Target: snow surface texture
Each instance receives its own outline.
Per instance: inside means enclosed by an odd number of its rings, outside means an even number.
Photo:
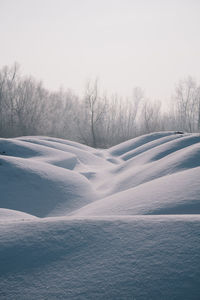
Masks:
[[[200,299],[200,134],[181,134],[173,132],[159,132],[138,137],[106,150],[96,149],[70,141],[47,137],[24,137],[0,140],[0,299],[142,299]]]

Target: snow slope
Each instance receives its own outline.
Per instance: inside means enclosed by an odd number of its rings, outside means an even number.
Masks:
[[[47,137],[24,137],[0,140],[0,299],[200,299],[200,134],[183,134],[172,132],[160,132],[141,136],[105,150],[96,149],[70,141]]]

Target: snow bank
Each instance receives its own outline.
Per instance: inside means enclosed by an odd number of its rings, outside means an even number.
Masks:
[[[53,220],[48,219],[37,222],[24,222],[2,226],[0,233],[0,253],[1,261],[0,284],[0,299],[7,299],[102,299],[149,299],[153,300],[168,299],[198,299],[200,291],[200,216],[184,216],[164,217],[140,216],[129,218],[70,220],[59,219]]]

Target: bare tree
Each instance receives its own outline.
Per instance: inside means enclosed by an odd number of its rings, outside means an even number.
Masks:
[[[77,122],[80,135],[81,139],[87,144],[91,145],[93,147],[99,147],[102,141],[101,142],[102,137],[102,133],[100,127],[101,127],[103,118],[106,111],[106,98],[99,95],[98,81],[97,80],[93,83],[95,84],[87,83],[84,99],[79,111],[79,115],[77,117]]]
[[[16,122],[14,106],[15,106],[16,94],[17,85],[18,85],[20,79],[19,74],[19,67],[17,63],[16,63],[10,68],[6,67],[8,66],[3,67],[1,71],[0,72],[0,101],[1,123],[1,127],[3,130],[2,135],[5,136],[9,136],[16,135]]]
[[[161,103],[159,102],[154,102],[154,103],[147,100],[146,100],[143,105],[142,114],[142,122],[141,126],[142,128],[141,133],[148,133],[160,130],[161,124],[160,120],[161,112]]]
[[[97,79],[93,83],[88,82],[85,90],[85,94],[83,98],[77,96],[69,90],[65,91],[61,89],[59,91],[51,92],[44,88],[43,84],[32,77],[21,76],[18,63],[10,67],[5,67],[0,70],[0,136],[5,137],[12,137],[22,135],[46,135],[70,139],[84,143],[94,147],[108,147],[142,134],[163,130],[180,130],[192,132],[196,131],[200,131],[200,86],[190,77],[184,80],[180,81],[176,88],[173,100],[173,106],[168,112],[162,111],[161,103],[157,102],[152,102],[145,99],[143,91],[139,88],[134,88],[132,97],[125,99],[116,95],[109,97],[101,93]]]
[[[188,77],[187,79],[179,81],[179,82],[176,88],[174,98],[173,96],[174,101],[177,124],[181,130],[187,131],[189,132],[193,132],[199,129],[200,127],[200,87],[198,87],[195,81],[192,77]]]

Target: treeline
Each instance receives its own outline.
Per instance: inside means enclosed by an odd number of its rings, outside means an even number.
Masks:
[[[156,131],[171,130],[179,130],[189,132],[200,132],[200,89],[195,80],[189,77],[184,80],[179,82],[174,92],[171,103],[167,111],[162,109],[162,102],[153,102],[148,100],[140,88],[134,88],[132,97],[124,99],[116,95],[109,97],[101,93],[98,86],[98,82],[96,81],[87,85],[83,97],[79,97],[69,90],[67,91],[60,90],[56,92],[52,92],[44,88],[43,84],[32,77],[24,76],[20,74],[19,66],[15,63],[12,67],[5,66],[0,71],[0,137],[12,137],[28,135],[43,135],[64,138],[80,142],[95,147],[108,147],[139,135]]]

